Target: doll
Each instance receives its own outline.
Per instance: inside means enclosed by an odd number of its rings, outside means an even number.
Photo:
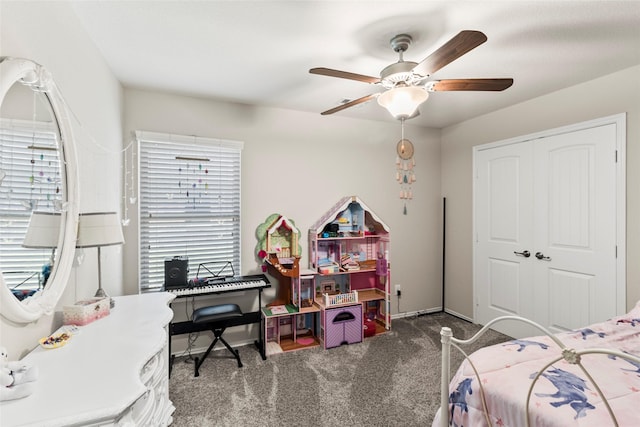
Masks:
[[[378,257],[376,261],[376,275],[378,276],[380,285],[385,285],[386,281],[387,273],[387,261],[382,252],[378,252]]]

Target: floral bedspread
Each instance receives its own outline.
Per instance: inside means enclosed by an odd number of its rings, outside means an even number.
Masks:
[[[481,349],[470,356],[479,373],[486,398],[490,425],[497,426],[521,427],[526,425],[526,396],[533,377],[548,363],[562,354],[557,344],[547,336],[539,336],[515,340]],[[534,387],[529,406],[531,426],[591,426],[598,427],[614,425],[605,404],[600,397],[594,385],[580,367],[563,360],[552,364],[541,376]],[[603,392],[620,426],[640,426],[640,364],[610,355],[602,354],[582,355],[582,364]],[[592,348],[608,348],[640,356],[640,301],[634,309],[625,315],[570,332],[556,335],[569,348],[577,349]],[[478,381],[468,361],[464,361],[450,382],[449,409],[449,425],[458,427],[487,426]],[[441,415],[439,411],[432,425],[439,426]]]

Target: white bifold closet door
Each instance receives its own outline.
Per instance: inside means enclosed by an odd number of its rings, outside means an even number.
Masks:
[[[475,235],[474,262],[475,322],[483,324],[496,317],[508,315],[525,316],[555,331],[578,328],[616,315],[619,289],[616,276],[616,124],[606,124],[530,140],[476,149],[475,154],[474,219]],[[535,334],[533,330],[510,322],[495,328],[511,336],[520,337]]]

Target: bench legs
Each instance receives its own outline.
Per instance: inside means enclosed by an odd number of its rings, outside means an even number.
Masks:
[[[195,377],[199,377],[199,369],[202,364],[214,347],[218,341],[222,342],[225,346],[233,355],[237,361],[239,368],[243,366],[240,357],[239,352],[231,347],[222,336],[226,328],[227,327],[220,327],[211,329],[214,334],[215,338],[206,351],[201,360],[197,356],[195,359]]]

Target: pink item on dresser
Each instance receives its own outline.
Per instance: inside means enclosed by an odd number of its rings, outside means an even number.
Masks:
[[[108,298],[92,298],[79,301],[72,305],[63,307],[63,323],[66,325],[71,325],[83,326],[110,314],[110,299]]]

